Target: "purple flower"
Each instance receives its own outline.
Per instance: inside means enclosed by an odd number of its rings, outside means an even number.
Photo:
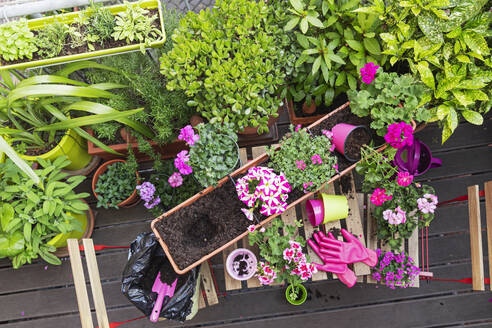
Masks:
[[[296,125],[295,130],[295,132],[297,132],[302,128],[301,124],[297,124],[299,125]]]
[[[135,188],[139,190],[139,194],[141,198],[141,199],[145,201],[144,206],[149,209],[154,207],[155,206],[160,203],[160,199],[159,196],[155,197],[155,191],[156,191],[155,187],[152,183],[148,182],[145,182]]]
[[[369,62],[364,65],[360,70],[361,75],[363,83],[370,84],[375,79],[375,75],[377,71],[380,66],[373,64],[375,63]]]
[[[180,173],[176,172],[175,172],[169,177],[168,181],[171,186],[171,187],[175,188],[181,186],[183,182],[183,179]]]
[[[186,126],[180,130],[180,133],[178,137],[179,140],[184,140],[189,146],[193,146],[195,143],[195,142],[199,140],[199,135],[194,133],[193,127],[190,125],[188,125]]]
[[[192,173],[192,169],[190,166],[186,164],[189,160],[189,158],[188,151],[184,150],[179,153],[178,153],[176,158],[174,162],[175,166],[179,171],[182,175],[188,175]]]

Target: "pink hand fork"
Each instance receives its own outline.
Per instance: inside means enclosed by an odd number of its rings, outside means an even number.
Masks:
[[[336,240],[330,232],[327,237],[323,232],[319,232],[317,241],[320,247],[321,247],[320,252],[326,256],[329,256],[337,260],[342,263],[351,263],[362,262],[371,267],[375,266],[378,261],[377,253],[373,250],[367,248],[354,236],[345,229],[341,229],[342,234],[347,242]]]
[[[161,280],[160,271],[155,280],[152,288],[152,292],[158,293],[158,296],[152,311],[150,318],[151,322],[158,322],[159,316],[163,305],[163,301],[166,295],[171,298],[174,294],[177,282],[177,277],[170,287],[168,284],[162,282]]]

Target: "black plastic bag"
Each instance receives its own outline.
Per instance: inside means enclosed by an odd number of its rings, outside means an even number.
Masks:
[[[162,248],[156,239],[153,233],[141,233],[130,246],[128,260],[123,272],[122,283],[122,293],[142,312],[149,317],[151,313],[157,297],[157,293],[152,292],[152,286],[160,268],[168,260]],[[199,266],[185,275],[179,277],[178,283],[173,297],[166,304],[167,295],[159,317],[179,321],[185,321],[192,311],[193,305],[193,299],[199,275]]]

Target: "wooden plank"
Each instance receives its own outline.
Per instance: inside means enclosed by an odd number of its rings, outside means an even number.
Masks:
[[[240,148],[239,151],[239,157],[242,165],[244,165],[248,162],[247,153],[247,149],[245,148]]]
[[[489,277],[492,277],[492,181],[488,181],[485,184],[484,192],[485,190],[485,200],[487,228],[487,237],[488,248],[489,270]],[[490,290],[492,290],[492,282],[490,282]]]
[[[347,227],[348,231],[358,238],[361,243],[366,246],[365,238],[364,233],[361,216],[360,215],[359,204],[355,190],[354,178],[352,173],[350,173],[349,176],[351,180],[351,189],[345,196],[347,197],[349,209],[349,214],[346,220]],[[354,271],[357,276],[366,275],[370,274],[370,267],[363,263],[359,262],[354,264]]]
[[[253,159],[254,159],[262,155],[266,152],[266,147],[264,146],[259,146],[257,147],[252,147],[252,153]]]
[[[241,281],[235,279],[230,276],[227,272],[226,266],[226,262],[227,258],[231,252],[237,249],[237,243],[235,243],[222,252],[223,262],[223,266],[225,281],[226,290],[234,290],[241,289]]]
[[[85,282],[85,278],[83,268],[79,247],[78,240],[74,239],[68,239],[67,241],[71,264],[73,277],[77,300],[81,323],[82,328],[93,328],[93,324],[90,307],[88,295]]]
[[[249,243],[249,236],[246,237],[242,239],[243,245],[243,247],[248,249],[252,251],[259,260],[259,250],[257,245],[250,246]],[[253,288],[260,287],[261,285],[258,279],[258,278],[253,276],[253,277],[247,280],[247,287],[249,288]]]
[[[372,215],[372,211],[374,210],[374,205],[370,201],[370,195],[367,195],[366,200],[367,205],[366,206],[366,214],[367,236],[367,247],[374,250],[378,249],[377,234],[377,228],[375,219]],[[378,282],[369,275],[367,278],[367,283],[374,284]],[[365,195],[360,194],[361,198]]]
[[[205,308],[206,306],[205,300],[203,294],[204,291],[203,290],[200,283],[200,286],[198,298],[198,308],[199,310]]]
[[[83,243],[86,260],[90,281],[96,315],[98,323],[98,327],[103,328],[109,328],[109,323],[102,288],[96,256],[94,249],[94,245],[92,239],[83,239]]]
[[[472,265],[472,282],[473,290],[485,290],[484,281],[483,253],[482,246],[481,223],[479,199],[479,190],[478,185],[468,186],[468,200],[469,212],[470,234],[471,255]]]
[[[415,266],[419,267],[419,230],[420,230],[417,226],[408,240],[408,254],[413,260]],[[420,287],[419,281],[420,282],[419,276],[417,276],[413,281],[413,287]]]
[[[205,292],[206,299],[209,306],[214,305],[219,303],[218,298],[213,279],[211,273],[211,269],[207,260],[206,262],[202,263],[200,271],[201,273],[201,280],[203,288]]]

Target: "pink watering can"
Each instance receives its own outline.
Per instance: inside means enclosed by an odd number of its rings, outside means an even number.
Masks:
[[[419,140],[415,138],[413,144],[410,146],[407,145],[399,149],[396,153],[394,160],[395,165],[402,171],[408,172],[412,175],[416,176],[421,175],[428,171],[430,168],[434,168],[439,167],[443,164],[441,159],[432,157],[432,154],[429,147]]]
[[[159,271],[152,288],[152,292],[158,293],[158,296],[152,311],[150,318],[151,322],[158,322],[159,317],[163,304],[165,296],[169,296],[169,300],[174,294],[177,282],[177,277],[174,281],[171,286],[166,284],[161,281],[161,275]]]

